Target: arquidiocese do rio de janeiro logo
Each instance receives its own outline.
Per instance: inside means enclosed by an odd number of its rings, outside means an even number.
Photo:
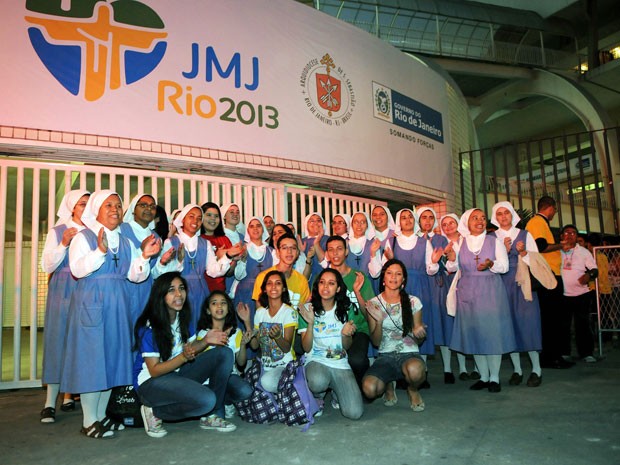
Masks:
[[[154,70],[163,58],[167,45],[163,21],[150,7],[134,0],[103,1],[99,0],[26,0],[27,13],[25,19],[28,24],[28,33],[32,46],[45,66],[64,88],[74,95],[82,95],[86,101],[97,101],[109,90],[114,90],[142,79]]]

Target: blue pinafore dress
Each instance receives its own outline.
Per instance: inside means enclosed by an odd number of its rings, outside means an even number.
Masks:
[[[109,248],[101,267],[89,275],[78,280],[70,301],[66,338],[60,386],[61,392],[81,393],[103,391],[116,386],[128,385],[132,383],[132,330],[130,319],[130,283],[127,276],[132,259],[132,244],[120,234],[118,250],[114,255]],[[83,234],[92,250],[97,249],[97,235],[89,229],[84,229],[78,234]]]
[[[71,296],[77,284],[77,280],[71,273],[67,251],[62,261],[50,276],[48,283],[48,290],[45,313],[42,380],[43,384],[56,384],[60,383],[62,360],[65,342],[67,321]],[[49,234],[55,234],[59,244],[68,225],[62,224],[51,229]]]
[[[463,240],[458,257],[461,277],[457,284],[456,296],[457,300],[456,313],[450,349],[466,354],[489,355],[498,355],[515,351],[516,345],[513,324],[507,294],[501,276],[488,270],[478,272],[476,257],[468,248],[467,241]],[[497,238],[487,235],[478,256],[480,262],[488,259],[495,260],[495,246]]]
[[[517,271],[518,261],[518,253],[515,247],[517,242],[522,241],[525,245],[527,237],[527,230],[519,230],[518,235],[512,243],[511,249],[508,254],[509,262],[509,271],[501,276],[507,291],[511,312],[518,352],[539,351],[542,349],[541,325],[540,316],[540,310],[537,292],[532,292],[532,296],[533,300],[530,302],[526,301],[520,288],[515,280]]]

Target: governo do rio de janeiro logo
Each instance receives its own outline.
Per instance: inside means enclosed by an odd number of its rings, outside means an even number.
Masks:
[[[134,0],[103,1],[99,0],[26,0],[27,13],[25,19],[28,24],[28,33],[32,46],[47,69],[67,91],[76,96],[81,95],[88,101],[97,101],[107,92],[138,81],[153,71],[163,58],[167,46],[163,20],[150,7]]]

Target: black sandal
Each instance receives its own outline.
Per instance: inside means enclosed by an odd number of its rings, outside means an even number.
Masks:
[[[46,407],[41,411],[40,415],[40,419],[41,423],[54,423],[55,421],[55,408],[51,407]]]
[[[80,431],[81,433],[90,438],[98,439],[112,437],[114,433],[113,431],[107,430],[103,427],[102,423],[96,420],[92,425],[87,428],[83,426]]]
[[[124,424],[113,419],[108,416],[106,416],[101,422],[101,424],[106,431],[120,431],[125,429],[125,425]]]

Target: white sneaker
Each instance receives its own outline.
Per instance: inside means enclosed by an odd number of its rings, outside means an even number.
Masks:
[[[596,363],[598,360],[593,356],[591,355],[584,358],[583,357],[583,361],[586,363]]]
[[[234,405],[232,404],[228,405],[225,405],[225,418],[228,419],[233,418],[236,414],[236,409]]]
[[[235,431],[237,427],[232,423],[214,414],[207,417],[202,417],[200,420],[200,428],[207,430],[215,430],[221,432],[230,432]]]
[[[331,405],[333,409],[338,410],[340,409],[340,405],[335,393],[333,392],[332,391]]]
[[[144,424],[145,431],[148,436],[155,438],[159,438],[164,437],[168,432],[164,429],[162,420],[156,417],[153,412],[153,409],[142,404],[140,411]]]

